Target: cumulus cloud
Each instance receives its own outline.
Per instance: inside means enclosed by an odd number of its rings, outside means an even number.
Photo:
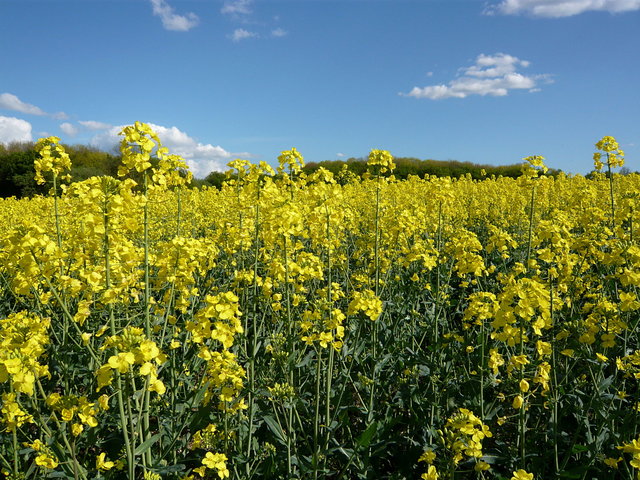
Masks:
[[[77,135],[78,131],[77,127],[76,127],[70,123],[66,122],[59,125],[62,132],[66,134],[66,135],[73,136]]]
[[[219,146],[200,143],[186,133],[174,126],[166,127],[150,123],[151,128],[157,133],[163,145],[168,148],[170,153],[182,156],[185,160],[195,177],[202,178],[213,171],[227,171],[226,164],[231,160],[238,157],[247,158],[251,156],[248,152],[232,153]],[[108,130],[93,137],[90,143],[94,146],[106,150],[110,150],[120,142],[121,138],[118,134],[124,126],[113,126]]]
[[[499,53],[493,56],[481,54],[477,57],[475,65],[464,69],[465,74],[474,77],[496,77],[503,76],[508,74],[515,73],[518,66],[526,67],[530,66],[530,62],[521,60],[513,56]]]
[[[0,96],[0,108],[17,111],[23,113],[41,116],[47,115],[48,114],[38,107],[21,101],[18,97],[12,94],[8,93],[2,93]]]
[[[189,13],[185,15],[179,15],[175,13],[173,8],[164,0],[151,0],[154,15],[159,16],[165,29],[173,31],[187,31],[199,24],[199,17],[193,13]]]
[[[288,32],[281,28],[277,28],[273,30],[272,29],[271,34],[272,36],[277,38],[286,36]]]
[[[253,0],[226,0],[223,5],[221,9],[221,13],[225,14],[238,15],[248,15],[252,13],[252,9],[251,5]]]
[[[78,123],[84,127],[90,130],[103,130],[108,129],[112,127],[111,125],[103,122],[102,122],[90,120],[86,121],[79,121]]]
[[[244,29],[240,28],[234,30],[234,31],[230,36],[230,37],[234,42],[238,42],[245,39],[257,37],[257,33],[248,31]]]
[[[34,105],[23,102],[15,95],[8,93],[2,93],[0,96],[0,109],[4,109],[16,111],[27,114],[42,116],[49,116],[58,119],[64,119],[68,116],[63,112],[59,112],[51,114],[44,111],[40,108]]]
[[[0,116],[0,143],[7,143],[17,141],[32,141],[32,127],[30,123],[24,120],[13,117]]]
[[[580,14],[587,11],[606,11],[612,13],[618,13],[631,11],[640,9],[640,0],[503,0],[499,3],[491,6],[487,9],[486,13],[492,14],[497,13],[508,15],[527,14],[538,17],[549,17],[553,18],[566,17]]]
[[[461,75],[447,84],[435,85],[423,87],[415,87],[405,95],[417,98],[426,98],[434,100],[448,98],[464,98],[471,95],[477,95],[506,96],[510,90],[526,89],[531,92],[539,90],[537,86],[539,81],[543,80],[550,81],[548,75],[537,75],[527,76],[517,72],[518,67],[529,67],[529,62],[507,54],[500,53],[493,55],[486,55],[482,54],[478,56],[474,65],[463,69]]]

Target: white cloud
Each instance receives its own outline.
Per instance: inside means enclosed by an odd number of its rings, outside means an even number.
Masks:
[[[221,13],[225,14],[240,15],[247,15],[252,13],[252,7],[251,9],[252,0],[226,0],[223,5],[221,9]]]
[[[73,136],[77,135],[78,131],[77,127],[76,127],[70,123],[66,122],[61,124],[60,123],[60,128],[65,135]]]
[[[33,105],[23,102],[16,96],[12,94],[8,93],[2,93],[0,96],[0,108],[17,111],[23,113],[42,116],[47,115],[42,109]]]
[[[267,22],[257,19],[254,10],[254,0],[224,0],[220,12],[228,17],[231,22],[245,26],[245,28],[237,28],[230,34],[226,36],[235,42],[251,38],[260,38],[264,39],[271,38],[280,38],[289,34],[286,30],[277,26],[277,22],[279,22],[279,15],[272,16],[272,22]],[[246,27],[247,25],[251,25],[251,27]],[[253,31],[246,29],[251,28]]]
[[[277,28],[271,31],[271,35],[274,37],[282,37],[286,36],[288,32],[281,28]]]
[[[253,38],[258,36],[257,33],[248,31],[244,29],[240,28],[237,28],[230,36],[230,38],[235,42],[236,42],[249,38]]]
[[[481,54],[476,60],[476,64],[464,70],[465,74],[474,77],[497,77],[515,73],[518,66],[528,67],[531,62],[519,60],[518,58],[505,54],[497,54],[492,56]]]
[[[30,123],[24,120],[13,117],[0,116],[0,143],[7,143],[15,141],[32,141],[32,127]]]
[[[247,158],[252,156],[248,152],[232,153],[221,147],[210,144],[202,144],[176,127],[166,127],[149,123],[150,127],[157,133],[163,145],[169,149],[169,153],[182,156],[190,168],[195,177],[202,178],[213,171],[227,171],[226,163],[235,158],[242,157]],[[124,126],[113,126],[108,131],[95,135],[90,143],[94,146],[106,150],[110,150],[120,142],[121,138],[118,134]]]
[[[189,13],[186,15],[179,15],[174,13],[174,9],[164,0],[151,0],[154,15],[159,16],[165,29],[173,31],[187,31],[199,24],[199,17],[193,13]]]
[[[346,156],[346,154],[342,153],[337,153],[336,156],[341,158]]]
[[[52,114],[47,113],[40,108],[34,105],[23,102],[15,95],[8,93],[2,93],[0,96],[0,109],[4,109],[16,111],[27,114],[42,116],[50,116],[57,119],[66,119],[67,115],[63,112],[59,112]]]
[[[90,120],[88,121],[79,121],[78,123],[86,128],[90,130],[102,130],[107,129],[113,127],[109,124],[97,121]]]
[[[636,10],[640,10],[640,0],[502,0],[499,4],[491,6],[486,12],[490,14],[495,13],[508,14],[506,15],[528,14],[538,17],[549,17],[556,18],[577,15],[587,11],[607,11],[611,13],[618,13]]]
[[[477,57],[475,64],[462,70],[462,75],[445,85],[435,85],[423,87],[415,87],[406,95],[418,98],[438,99],[451,98],[464,98],[471,95],[477,95],[506,96],[510,90],[525,89],[531,91],[538,91],[537,85],[540,80],[550,81],[548,75],[538,75],[526,76],[516,71],[518,67],[528,67],[530,62],[521,60],[516,57],[501,53],[492,56],[482,54]]]

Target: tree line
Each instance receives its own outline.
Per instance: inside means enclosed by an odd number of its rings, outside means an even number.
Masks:
[[[32,196],[38,194],[46,194],[50,187],[46,185],[38,185],[34,178],[35,174],[34,163],[39,154],[35,151],[35,142],[14,142],[7,144],[0,143],[0,197],[7,197],[14,196],[18,198]],[[64,146],[66,151],[69,155],[72,163],[71,175],[74,181],[79,181],[94,176],[107,175],[116,176],[118,168],[121,162],[121,157],[89,146],[82,145]]]
[[[47,193],[49,186],[36,184],[35,179],[34,161],[38,155],[34,148],[35,142],[13,142],[8,144],[0,144],[0,197],[25,197]],[[397,179],[405,179],[410,175],[420,176],[459,177],[470,174],[473,179],[482,179],[492,175],[517,178],[520,174],[520,164],[515,164],[502,166],[486,165],[451,160],[443,161],[429,159],[425,160],[409,157],[394,158],[396,168],[393,173]],[[66,151],[69,155],[72,163],[71,175],[74,181],[80,181],[93,176],[107,175],[116,177],[118,168],[121,163],[120,153],[109,153],[90,146],[82,145],[64,145]],[[321,168],[331,171],[338,182],[345,183],[355,177],[363,177],[367,171],[366,158],[350,158],[346,160],[331,160],[307,163],[303,170],[309,176]],[[229,173],[213,171],[203,179],[194,179],[193,187],[209,186],[219,188],[230,175]],[[554,175],[558,174],[560,170],[550,170],[549,174]]]

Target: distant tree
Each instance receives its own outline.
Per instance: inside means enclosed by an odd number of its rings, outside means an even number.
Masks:
[[[481,179],[492,175],[516,178],[521,175],[520,164],[500,166],[477,164],[452,160],[441,161],[432,159],[422,160],[411,157],[395,157],[396,168],[393,173],[397,179],[406,179],[411,174],[422,178],[426,176],[449,177],[459,177],[469,174],[474,179]],[[360,177],[367,171],[366,159],[360,158],[350,158],[345,161],[340,160],[316,162],[309,162],[304,169],[305,173],[310,174],[322,167],[337,175],[346,166],[350,172]],[[557,175],[561,170],[550,170],[548,175]]]
[[[216,171],[213,171],[206,176],[203,181],[204,184],[212,187],[221,188],[223,183],[227,178],[225,173]]]
[[[27,196],[46,192],[46,187],[38,186],[33,178],[35,174],[33,163],[37,155],[34,149],[34,142],[12,142],[8,144],[0,144],[0,196]],[[468,174],[474,179],[481,179],[492,175],[516,178],[521,175],[520,164],[501,166],[485,165],[453,160],[442,161],[430,159],[423,160],[412,157],[395,157],[396,168],[393,173],[397,179],[405,179],[412,175],[423,178],[427,176],[450,177],[460,177]],[[93,176],[107,175],[117,177],[118,168],[121,163],[121,156],[117,151],[107,152],[85,145],[63,145],[70,156],[72,165],[71,174],[73,181],[80,181]],[[339,183],[344,183],[356,177],[363,178],[368,169],[366,158],[351,157],[346,160],[330,160],[308,163],[302,170],[308,175],[316,171],[321,167],[331,172]],[[227,178],[226,173],[214,171],[210,173],[203,179],[194,179],[191,187],[208,186],[220,188]],[[557,175],[561,170],[549,170],[548,175]],[[131,177],[140,184],[141,178],[133,173]],[[619,172],[625,174],[631,173],[626,167]]]
[[[10,153],[5,153],[0,156],[0,196],[5,197],[17,196],[15,197],[31,196],[38,193],[44,193],[46,190],[35,182],[35,173],[34,164],[37,154],[33,149],[29,150],[21,151],[15,148],[10,148]]]
[[[107,175],[116,177],[118,168],[121,163],[121,156],[105,152],[93,147],[82,145],[77,145],[69,146],[65,145],[65,150],[69,153],[72,164],[71,176],[75,180],[82,180],[97,175]]]
[[[12,141],[3,146],[4,154],[8,154],[18,152],[22,152],[35,149],[34,148],[35,143],[30,141]]]
[[[190,187],[193,188],[200,188],[206,186],[211,187],[209,186],[213,186],[204,179],[199,179],[193,178]]]
[[[37,157],[33,142],[12,142],[6,145],[0,143],[0,196],[5,197],[14,196],[18,197],[31,196],[40,193],[46,193],[48,187],[36,185],[35,178],[34,161]],[[89,146],[79,145],[64,145],[66,151],[69,155],[72,163],[71,176],[74,181],[80,181],[90,177],[103,175],[116,176],[118,167],[121,162],[121,157]]]

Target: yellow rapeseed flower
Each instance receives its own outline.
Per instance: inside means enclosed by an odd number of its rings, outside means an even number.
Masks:
[[[388,170],[393,171],[396,166],[393,157],[389,151],[377,149],[372,149],[369,154],[368,158],[367,165],[372,166],[379,168],[380,173],[384,173]]]
[[[216,470],[219,478],[223,479],[229,476],[229,471],[226,465],[227,458],[225,454],[217,453],[207,452],[204,459],[202,461],[203,465],[210,469]]]
[[[38,465],[46,469],[51,469],[51,470],[55,469],[58,465],[58,460],[53,456],[48,454],[42,453],[36,457],[35,462]]]
[[[106,460],[106,454],[107,453],[103,452],[96,457],[96,469],[100,470],[101,471],[107,471],[111,469],[115,466],[114,462]]]
[[[510,480],[533,480],[534,476],[532,473],[529,473],[522,469],[513,472],[513,475]]]

